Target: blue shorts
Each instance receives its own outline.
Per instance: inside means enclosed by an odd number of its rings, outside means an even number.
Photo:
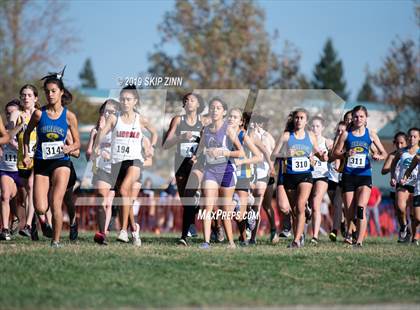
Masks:
[[[217,171],[218,169],[207,168],[204,173],[203,179],[204,181],[209,180],[215,181],[219,186],[228,188],[229,187],[233,187],[237,184],[236,183],[237,180],[235,171],[226,167],[226,169],[224,172],[220,173],[220,171]]]
[[[21,178],[20,179],[18,171],[12,171],[14,172],[6,171],[0,171],[0,177],[3,176],[7,176],[13,179],[13,180],[17,187],[23,187],[23,184]]]

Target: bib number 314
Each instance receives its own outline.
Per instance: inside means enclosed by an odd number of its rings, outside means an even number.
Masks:
[[[59,159],[64,157],[65,155],[63,152],[63,148],[64,144],[63,141],[56,141],[54,142],[46,142],[42,143],[42,157],[44,160],[55,159]]]

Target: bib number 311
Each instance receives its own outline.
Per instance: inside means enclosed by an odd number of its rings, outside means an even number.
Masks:
[[[355,154],[357,155],[350,156],[348,159],[347,166],[350,168],[364,168],[366,163],[366,155],[364,154]]]

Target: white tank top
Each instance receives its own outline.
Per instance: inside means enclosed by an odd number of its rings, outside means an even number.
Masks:
[[[338,184],[341,179],[341,173],[337,171],[337,167],[336,166],[335,161],[328,163],[328,180],[330,180]]]
[[[264,156],[263,159],[264,157],[263,161],[256,164],[255,165],[257,177],[257,179],[261,179],[267,177],[269,172],[269,168],[270,168],[269,164],[266,160]],[[261,133],[257,131],[255,133],[256,137],[261,141],[262,141],[262,138],[266,131],[261,132]]]
[[[99,145],[99,149],[100,153],[96,160],[96,167],[108,173],[111,173],[111,150],[112,132],[109,132],[102,140]],[[107,153],[109,159],[105,159],[104,157],[104,153]]]
[[[397,176],[397,182],[399,183],[403,177],[406,171],[409,167],[413,159],[416,154],[411,154],[407,151],[409,150],[404,150],[398,163],[399,169]],[[417,181],[418,167],[418,165],[412,172],[410,178],[407,180],[406,185],[412,186],[416,186]]]
[[[321,161],[318,157],[314,156],[315,163],[313,169],[312,173],[312,177],[316,179],[321,178],[327,178],[329,175],[329,169],[328,164],[325,160],[325,162]],[[322,153],[329,150],[328,149],[326,145],[326,139],[323,137],[319,137],[318,140],[318,146],[321,152]]]
[[[131,124],[126,124],[125,125],[118,114],[116,124],[112,132],[112,142],[111,153],[112,163],[118,163],[127,160],[140,160],[142,163],[144,160],[142,154],[142,132],[139,119],[140,115],[136,112],[134,122]]]
[[[0,159],[0,170],[5,171],[11,172],[15,172],[18,171],[17,164],[17,160],[18,152],[15,148],[8,144],[4,145],[3,145],[2,149],[3,153],[2,157]]]

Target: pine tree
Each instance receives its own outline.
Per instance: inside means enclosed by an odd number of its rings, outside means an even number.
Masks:
[[[331,39],[328,39],[324,47],[320,60],[316,65],[314,71],[314,77],[312,83],[313,87],[317,89],[330,89],[337,93],[341,98],[345,100],[348,98],[348,94],[346,90],[346,83],[344,79],[344,71],[343,67],[342,62],[338,57],[337,53],[335,50]]]
[[[367,68],[366,70],[366,75],[365,80],[359,92],[357,97],[357,101],[362,101],[375,102],[379,101],[374,90],[373,85],[372,87],[373,78],[371,74]]]
[[[95,77],[92,65],[90,58],[88,58],[85,62],[84,66],[82,70],[79,74],[79,77],[82,83],[82,87],[91,88],[96,88],[97,86]]]

